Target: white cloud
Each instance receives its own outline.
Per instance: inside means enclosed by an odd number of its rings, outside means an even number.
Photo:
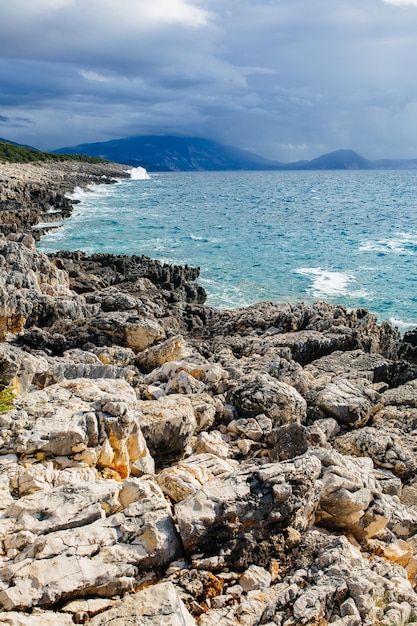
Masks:
[[[71,22],[87,20],[94,26],[110,21],[114,26],[123,25],[141,29],[162,24],[181,24],[187,26],[202,26],[206,24],[209,18],[209,12],[205,9],[195,5],[192,0],[90,0],[83,2],[76,0],[35,0],[29,3],[25,0],[15,0],[3,12],[6,21],[17,20],[20,25],[29,21],[42,22],[46,25],[58,17],[69,18]],[[61,25],[65,29],[65,22]]]
[[[417,7],[417,0],[384,0],[384,3],[387,4],[396,6],[411,7]]]
[[[80,70],[80,75],[84,78],[89,81],[102,82],[113,82],[114,78],[113,77],[105,76],[96,72],[92,71]]]
[[[195,6],[186,0],[149,0],[142,0],[139,2],[136,0],[131,0],[132,9],[136,8],[141,18],[147,20],[151,23],[180,23],[185,25],[194,27],[203,26],[208,22],[209,14],[205,9]]]

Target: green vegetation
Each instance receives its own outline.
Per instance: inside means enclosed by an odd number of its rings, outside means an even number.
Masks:
[[[29,148],[19,145],[13,144],[3,140],[0,140],[0,162],[26,163],[47,162],[60,162],[69,160],[74,161],[92,163],[107,163],[108,161],[99,158],[86,155],[70,154],[59,154],[59,155],[42,152],[33,148]]]
[[[13,404],[15,396],[14,389],[8,387],[0,391],[0,413],[4,413],[13,409]]]

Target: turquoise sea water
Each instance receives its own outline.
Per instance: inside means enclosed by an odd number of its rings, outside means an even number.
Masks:
[[[119,184],[98,186],[87,192],[77,192],[80,203],[66,222],[43,237],[39,247],[43,252],[64,249],[146,255],[171,263],[201,266],[200,282],[209,294],[208,305],[225,308],[239,307],[262,300],[311,302],[318,299],[353,307],[367,307],[378,315],[380,320],[390,320],[402,330],[417,326],[417,171],[338,171],[334,172],[198,172],[153,174],[147,179],[128,179]]]

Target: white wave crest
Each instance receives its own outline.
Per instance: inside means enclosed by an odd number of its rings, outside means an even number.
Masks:
[[[98,184],[95,183],[87,185],[85,188],[75,187],[72,193],[67,193],[66,197],[71,200],[76,200],[80,202],[84,201],[88,198],[93,194],[105,195],[109,195],[111,191],[110,189],[111,185],[105,184]]]
[[[399,233],[394,237],[377,240],[369,240],[362,243],[359,248],[359,251],[385,253],[390,253],[408,255],[415,255],[417,251],[417,236],[409,233]]]
[[[417,327],[417,322],[407,321],[395,318],[396,317],[390,317],[389,320],[392,325],[397,327],[397,328],[405,330],[415,328]]]
[[[353,275],[347,273],[341,272],[324,270],[320,268],[299,268],[294,272],[302,275],[313,277],[311,289],[312,296],[316,298],[325,298],[327,297],[348,295],[359,297],[366,297],[367,293],[366,290],[362,290],[352,291],[351,286],[355,279]]]
[[[151,178],[146,169],[140,166],[126,171],[130,174],[131,179],[138,180],[144,180],[149,179]]]
[[[68,193],[67,192],[66,197],[71,200],[76,200],[80,201],[84,198],[86,193],[82,188],[77,186],[78,187],[75,187],[72,193]]]

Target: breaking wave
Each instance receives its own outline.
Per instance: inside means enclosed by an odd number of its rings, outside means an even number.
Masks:
[[[151,178],[146,169],[140,166],[135,168],[128,170],[129,175],[130,173],[130,178],[134,180],[146,180]]]
[[[313,276],[310,290],[311,294],[314,298],[325,298],[345,295],[349,293],[358,297],[366,297],[366,290],[352,290],[352,286],[356,281],[355,277],[349,273],[334,271],[330,271],[312,267],[313,268],[300,268],[295,270],[295,273],[305,276]]]

